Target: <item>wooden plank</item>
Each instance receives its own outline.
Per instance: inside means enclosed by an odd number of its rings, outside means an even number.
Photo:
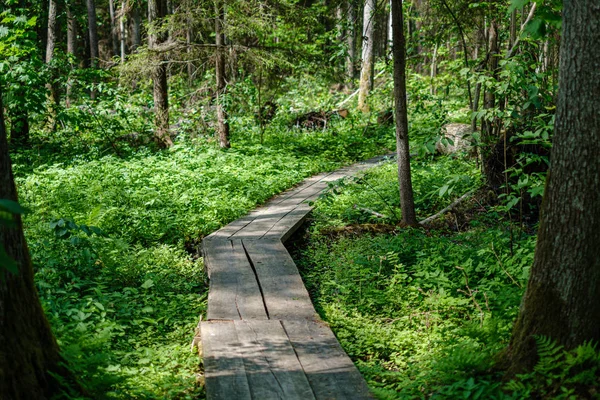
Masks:
[[[271,228],[280,220],[285,217],[288,213],[299,205],[305,202],[305,200],[319,194],[323,189],[322,179],[327,177],[322,175],[318,180],[314,180],[311,185],[298,191],[295,191],[278,203],[270,205],[263,210],[251,223],[245,226],[233,235],[232,238],[245,239],[255,239],[260,237]]]
[[[250,258],[260,285],[265,305],[270,319],[308,319],[313,320],[318,318],[317,314],[295,264],[283,244],[278,240],[262,240],[256,241],[244,240],[243,244]]]
[[[314,399],[311,387],[305,375],[304,371],[280,322],[275,320],[267,321],[235,321],[234,323],[240,344],[239,351],[243,359],[247,378],[252,398],[264,400],[277,399],[295,400]]]
[[[205,373],[205,383],[207,395],[207,399],[214,400],[251,400],[252,398],[246,375],[243,359],[239,352],[239,342],[234,323],[230,321],[205,321],[200,324],[203,350],[203,358]]]
[[[312,207],[305,203],[299,205],[280,220],[270,229],[265,233],[261,239],[276,239],[285,242],[302,224],[312,209]]]
[[[205,261],[208,258],[207,269],[210,280],[207,320],[219,319],[227,320],[250,319],[268,319],[260,290],[254,271],[247,258],[241,241],[211,240],[203,242],[204,246]]]
[[[364,379],[339,344],[328,326],[321,322],[296,320],[292,321],[282,321],[283,326],[302,365],[317,400],[334,399],[338,400],[349,399],[356,400],[373,398]]]

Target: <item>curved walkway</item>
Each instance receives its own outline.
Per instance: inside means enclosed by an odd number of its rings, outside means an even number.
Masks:
[[[371,399],[366,382],[341,347],[327,324],[321,321],[313,306],[296,266],[283,244],[303,222],[312,208],[307,203],[315,199],[327,188],[329,183],[377,165],[384,157],[377,157],[333,172],[314,176],[304,181],[300,186],[276,196],[263,206],[206,237],[203,241],[203,256],[210,281],[207,320],[200,323],[207,395],[208,399],[238,400],[247,399],[263,400],[274,399]]]

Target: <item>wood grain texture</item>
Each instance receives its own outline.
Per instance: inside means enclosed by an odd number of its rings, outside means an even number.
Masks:
[[[352,400],[367,399],[373,399],[364,379],[337,341],[333,333],[327,325],[321,322],[294,320],[296,321],[281,321],[313,390],[317,400],[344,399]]]
[[[280,321],[271,320],[267,321],[235,321],[234,323],[239,341],[238,349],[243,361],[252,398],[268,400],[272,399],[307,400],[315,398],[304,371],[282,326]]]
[[[201,323],[201,334],[202,340],[207,398],[217,400],[248,400],[252,399],[242,356],[239,351],[239,342],[234,323],[230,321],[207,321]]]
[[[287,250],[279,240],[244,240],[243,244],[254,268],[262,291],[264,303],[271,319],[304,319],[317,320],[318,316],[315,310],[295,264]]]
[[[259,286],[252,268],[247,258],[241,241],[214,240],[204,242],[205,263],[210,279],[207,320],[219,319],[226,320],[251,319],[268,319]]]

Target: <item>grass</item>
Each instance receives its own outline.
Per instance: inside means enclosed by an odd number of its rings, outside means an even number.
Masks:
[[[90,142],[92,151],[81,153],[83,145],[75,144],[61,156],[56,154],[56,145],[46,139],[31,149],[12,154],[21,203],[30,210],[23,221],[34,264],[36,281],[42,302],[65,357],[92,397],[103,399],[182,399],[203,397],[203,387],[197,354],[189,350],[199,316],[206,313],[207,281],[197,248],[203,236],[240,217],[257,205],[315,173],[334,169],[343,164],[381,153],[393,137],[388,130],[374,131],[365,139],[362,131],[340,121],[327,131],[311,132],[292,130],[281,121],[270,127],[261,146],[253,134],[242,130],[247,121],[239,119],[232,149],[221,151],[207,138],[192,139],[181,137],[173,148],[163,151],[132,149],[120,153],[96,151],[94,141]]]

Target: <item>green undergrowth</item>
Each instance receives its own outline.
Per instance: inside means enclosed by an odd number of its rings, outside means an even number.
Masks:
[[[236,133],[230,150],[219,150],[208,140],[180,140],[169,150],[138,149],[125,156],[116,154],[101,156],[96,152],[71,156],[45,158],[31,149],[14,153],[13,158],[21,203],[30,210],[24,221],[41,300],[66,359],[92,398],[123,399],[178,399],[203,397],[203,388],[197,353],[189,350],[199,316],[205,313],[208,287],[198,249],[202,237],[244,214],[272,196],[294,185],[308,176],[386,151],[386,144],[394,141],[392,132],[380,130],[365,139],[362,131],[339,122],[337,133],[333,136],[331,131],[299,131],[272,132],[261,146],[251,134]]]
[[[301,272],[318,311],[331,326],[343,347],[355,362],[377,397],[382,399],[411,398],[469,399],[598,398],[595,388],[599,383],[600,353],[591,343],[568,353],[544,338],[537,339],[541,360],[534,371],[503,384],[501,373],[493,371],[494,357],[507,345],[533,259],[536,236],[513,229],[514,234],[493,207],[488,206],[481,191],[453,216],[443,218],[437,229],[399,228],[395,216],[399,214],[394,163],[369,171],[365,179],[336,186],[317,203],[305,246],[296,256]],[[423,218],[433,214],[456,197],[480,185],[477,173],[470,162],[455,158],[440,158],[432,162],[413,161],[413,179],[418,215]],[[366,207],[386,217],[359,210]]]

